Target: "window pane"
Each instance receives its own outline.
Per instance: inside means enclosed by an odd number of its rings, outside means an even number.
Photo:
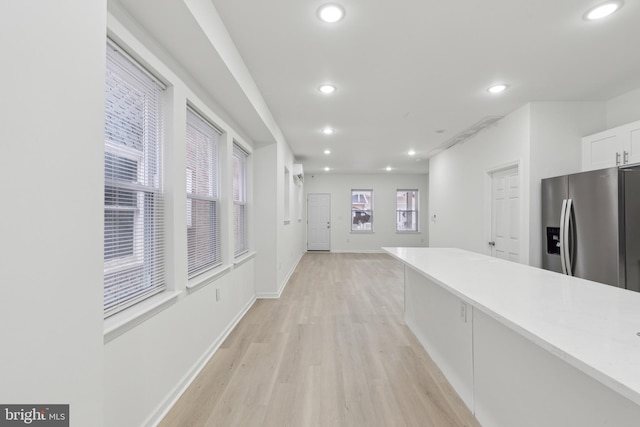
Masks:
[[[351,209],[351,231],[373,231],[373,190],[352,190],[351,195],[352,204]]]
[[[221,261],[221,253],[219,245],[219,223],[216,210],[217,206],[216,202],[195,199],[191,199],[192,205],[192,227],[188,229],[188,267],[189,275],[192,276],[206,269],[219,264]]]
[[[246,225],[246,205],[234,204],[234,232],[235,254],[238,255],[246,251],[246,237],[245,233]]]
[[[397,211],[396,230],[399,232],[418,232],[418,208],[419,204],[418,195],[418,190],[397,190]]]
[[[105,230],[104,235],[104,259],[107,260],[127,258],[131,257],[134,253],[134,223],[135,211],[114,211],[106,209],[105,212],[104,226]]]
[[[218,145],[220,133],[217,129],[189,107],[187,113],[186,178],[187,208],[188,273],[191,278],[221,263],[221,254],[219,221],[217,214],[218,180]]]
[[[138,192],[107,185],[105,188],[105,201],[104,199],[105,206],[131,207],[135,208],[138,204]]]
[[[104,224],[104,313],[107,317],[165,289],[164,271],[163,206],[161,171],[161,146],[162,124],[161,110],[163,86],[146,71],[124,54],[115,45],[107,42],[107,65],[105,91],[105,112],[104,201],[105,205]]]
[[[234,211],[234,221],[233,225],[234,233],[234,251],[235,257],[248,251],[247,220],[246,190],[247,170],[247,160],[248,154],[234,143],[233,158],[233,189]]]
[[[134,183],[138,182],[138,161],[119,156],[106,152],[105,155],[105,181],[118,181]]]
[[[139,151],[143,151],[145,106],[146,101],[144,92],[128,83],[125,77],[119,74],[117,69],[108,69],[107,74],[108,84],[106,88],[106,97],[105,102],[106,106],[105,117],[106,122],[105,131],[105,139],[113,143],[119,144]]]

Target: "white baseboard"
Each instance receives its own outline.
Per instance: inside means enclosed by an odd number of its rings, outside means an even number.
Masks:
[[[248,301],[240,312],[234,318],[220,335],[200,358],[196,362],[174,389],[143,424],[143,426],[156,427],[162,420],[203,369],[211,358],[216,352],[220,346],[256,301],[255,295]]]
[[[377,250],[332,250],[331,253],[337,253],[356,254],[377,254],[386,253],[382,250],[381,249]]]
[[[305,252],[301,252],[298,258],[279,287],[278,292],[260,292],[256,293],[256,298],[261,299],[279,299],[294,272],[303,256]]]

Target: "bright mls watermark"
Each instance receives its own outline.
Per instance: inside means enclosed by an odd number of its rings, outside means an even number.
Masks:
[[[14,404],[10,405],[4,405],[0,404],[0,427],[34,426],[35,427],[69,427],[69,404],[44,405],[18,405]]]

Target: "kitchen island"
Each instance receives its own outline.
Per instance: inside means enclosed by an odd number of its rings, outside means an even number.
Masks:
[[[640,426],[640,293],[633,292],[463,250],[443,248],[382,248],[405,265],[405,321],[481,424],[486,427],[538,426]]]

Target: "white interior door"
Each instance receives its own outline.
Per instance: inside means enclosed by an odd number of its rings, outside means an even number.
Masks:
[[[516,167],[492,173],[492,216],[491,220],[492,226],[490,246],[492,256],[505,259],[512,261],[519,262],[520,240],[520,184],[518,168]]]
[[[331,198],[330,194],[308,194],[307,201],[307,250],[330,251],[331,224]]]

